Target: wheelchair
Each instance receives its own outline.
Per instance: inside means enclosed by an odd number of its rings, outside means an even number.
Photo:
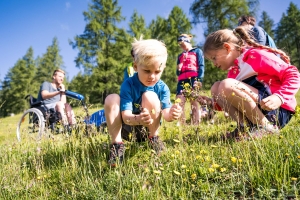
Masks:
[[[23,114],[17,126],[17,138],[19,142],[21,139],[26,138],[32,139],[37,141],[41,140],[43,136],[48,135],[52,134],[50,133],[61,132],[57,130],[57,125],[61,120],[61,116],[59,112],[57,112],[53,109],[49,109],[44,106],[44,101],[39,101],[31,95],[28,95],[24,98],[29,100],[30,109],[26,110]],[[106,121],[104,113],[104,110],[97,111],[90,116],[88,112],[88,109],[85,103],[83,95],[67,90],[65,92],[66,96],[81,101],[83,107],[86,114],[84,120],[80,120],[76,123],[85,125],[84,131],[85,135],[90,135],[96,127],[97,132],[104,132],[106,125]]]
[[[55,127],[56,123],[60,121],[61,119],[60,113],[55,111],[54,109],[48,109],[48,108],[44,106],[44,102],[43,101],[39,101],[31,95],[28,95],[24,98],[29,100],[30,109],[26,110],[21,117],[20,121],[18,122],[17,129],[17,137],[18,141],[21,141],[21,137],[23,139],[27,138],[32,139],[37,141],[41,140],[43,135],[50,135],[50,131],[51,132],[55,131]]]

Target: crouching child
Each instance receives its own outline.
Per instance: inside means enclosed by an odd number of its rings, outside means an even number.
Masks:
[[[120,163],[124,160],[125,147],[122,139],[128,139],[130,134],[135,133],[137,141],[143,141],[148,140],[149,144],[155,151],[158,155],[165,147],[159,137],[159,130],[161,117],[167,121],[170,122],[179,118],[181,113],[181,106],[174,104],[173,106],[170,101],[170,91],[168,87],[160,78],[166,66],[167,56],[167,50],[163,42],[153,39],[146,40],[135,40],[132,44],[134,55],[134,62],[133,66],[136,73],[131,77],[127,79],[121,84],[120,95],[116,94],[111,94],[106,97],[104,106],[107,125],[111,140],[109,160],[108,161],[111,166],[115,166],[118,159]]]

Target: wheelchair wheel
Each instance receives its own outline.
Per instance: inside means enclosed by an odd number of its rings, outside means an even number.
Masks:
[[[43,114],[39,109],[35,108],[30,108],[23,114],[18,124],[17,129],[17,138],[20,142],[22,137],[22,139],[25,139],[26,138],[37,141],[41,139],[45,128],[45,120]]]

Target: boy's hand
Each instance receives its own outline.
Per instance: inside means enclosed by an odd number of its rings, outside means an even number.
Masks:
[[[181,115],[182,109],[180,105],[176,103],[177,104],[172,105],[171,109],[170,107],[169,115],[171,120],[175,120],[179,119],[180,115]]]
[[[143,108],[140,114],[141,118],[141,124],[144,125],[151,125],[153,123],[153,119],[151,117],[149,110],[147,108]]]

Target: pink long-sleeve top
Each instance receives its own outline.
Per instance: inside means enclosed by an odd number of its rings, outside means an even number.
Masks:
[[[288,64],[281,59],[273,53],[265,49],[251,48],[244,51],[235,61],[235,66],[231,67],[228,73],[228,78],[233,78],[240,81],[244,80],[248,78],[257,75],[256,79],[265,85],[271,92],[273,94],[277,95],[281,99],[283,103],[281,107],[294,112],[297,104],[296,100],[295,95],[298,91],[300,87],[300,75],[298,70],[295,66]]]

